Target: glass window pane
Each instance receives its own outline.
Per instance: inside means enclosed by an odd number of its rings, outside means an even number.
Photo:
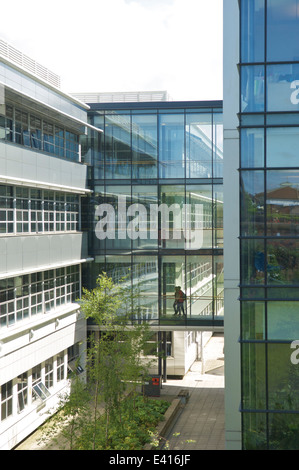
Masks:
[[[106,157],[105,177],[109,179],[126,179],[131,178],[131,128],[130,115],[113,114],[105,117],[105,159]]]
[[[290,347],[289,343],[283,344],[268,344],[268,408],[274,410],[294,411],[299,409],[299,397],[298,393],[299,375],[299,369],[297,364],[293,364],[291,360],[291,355],[293,351]]]
[[[298,0],[267,0],[267,59],[269,62],[273,61],[293,61],[299,59],[299,7]]]
[[[213,315],[213,271],[212,256],[195,255],[197,256],[187,256],[187,274],[186,278],[188,318],[192,320],[198,318],[212,319]],[[219,268],[219,276],[221,270]]]
[[[298,450],[299,448],[298,434],[299,430],[299,414],[281,413],[269,413],[269,450]]]
[[[135,229],[137,232],[132,242],[133,249],[140,249],[145,250],[154,249],[158,249],[158,228],[156,212],[152,210],[153,207],[157,209],[158,203],[157,185],[134,185],[132,188],[132,203],[137,205],[134,219]]]
[[[265,344],[261,343],[243,343],[242,348],[242,409],[262,410],[266,408],[266,382],[265,378],[266,372],[266,357],[265,355],[266,351]]]
[[[116,249],[131,248],[131,238],[128,233],[128,225],[132,218],[127,213],[128,209],[131,204],[131,187],[127,186],[107,186],[106,189],[105,202],[109,207],[109,211],[103,214],[103,210],[101,210],[101,214],[105,216],[101,218],[101,226],[104,230],[108,229],[108,233],[106,239],[106,249]],[[97,229],[100,229],[99,225]]]
[[[265,15],[264,0],[242,0],[241,5],[241,62],[264,62],[265,26]]]
[[[186,228],[185,235],[187,241],[186,248],[191,249],[211,248],[213,243],[213,212],[212,189],[212,185],[188,185],[186,188],[186,201],[187,207],[185,223]]]
[[[118,284],[122,283],[122,286],[126,288],[128,295],[131,291],[132,287],[132,281],[131,260],[131,256],[115,256],[111,255],[106,257],[106,272],[108,277],[112,279],[113,283]],[[123,313],[127,312],[126,308],[131,309],[132,305],[126,305],[124,301],[121,307]]]
[[[240,176],[241,180],[241,202],[240,200],[241,208],[241,234],[247,236],[264,235],[264,171],[242,171]]]
[[[241,322],[242,328],[242,340],[248,340],[252,339],[255,340],[261,340],[265,339],[265,306],[264,302],[242,302],[242,312],[241,316],[242,320]]]
[[[277,65],[271,65],[267,66],[267,111],[299,111],[299,83],[298,78],[299,68],[299,64],[281,64]]]
[[[257,129],[252,128],[248,129],[241,129],[241,164],[242,168],[247,168],[264,167],[264,130],[256,128]]]
[[[267,128],[267,167],[298,167],[298,159],[299,137],[299,128]]]
[[[223,317],[224,313],[224,265],[223,256],[213,256],[213,286],[214,292],[213,290],[214,302],[214,315],[218,317]]]
[[[133,258],[132,273],[132,278],[134,295],[137,296],[133,320],[145,320],[153,324],[153,321],[158,320],[158,258],[155,256],[136,256]]]
[[[212,142],[212,114],[201,114],[191,113],[186,115],[186,178],[212,178],[212,151],[213,147]]]
[[[264,284],[265,282],[265,261],[264,240],[255,239],[249,239],[247,240],[241,240],[241,284],[247,285]]]
[[[276,240],[267,240],[267,279],[268,285],[276,285],[274,284],[283,285],[299,285],[299,260],[298,256],[299,244],[299,240],[293,239],[278,239]]]
[[[214,141],[213,150],[213,177],[218,178],[223,177],[223,117],[222,113],[213,113],[213,137]]]
[[[158,168],[157,164],[158,148],[157,121],[157,115],[132,115],[132,178],[157,178],[157,172]]]
[[[223,185],[213,185],[213,192],[214,214],[213,227],[214,239],[214,248],[223,248]]]
[[[267,302],[268,339],[274,340],[295,340],[299,338],[299,324],[298,320],[299,314],[299,302],[294,302],[290,301],[286,302],[281,302],[277,301],[275,302]]]
[[[241,69],[241,112],[260,112],[264,111],[264,98],[265,76],[264,66],[258,65],[260,66],[243,66]]]
[[[185,204],[185,190],[184,186],[162,185],[164,186],[160,186],[159,205],[162,211],[160,218],[159,235],[160,237],[159,244],[161,248],[185,248],[185,216],[183,208],[183,204]]]
[[[169,317],[174,319],[176,321],[185,318],[181,313],[187,314],[186,306],[186,302],[183,302],[184,312],[180,311],[178,312],[175,304],[176,298],[175,294],[176,292],[176,287],[180,287],[183,292],[186,293],[186,283],[185,260],[185,256],[163,256],[162,259],[160,283],[161,281],[161,298],[160,302],[161,316],[160,320],[163,324],[163,318]],[[176,312],[178,314],[174,316]]]
[[[159,162],[159,174],[160,178],[181,178],[185,177],[185,144],[184,140],[185,135],[184,126],[184,114],[161,114],[159,117],[159,149],[160,153]]]
[[[267,218],[267,234],[277,236],[298,236],[299,232],[299,170],[274,170],[267,172],[267,192],[266,196]]]
[[[267,450],[267,436],[266,432],[267,428],[267,421],[266,414],[262,413],[243,413],[242,417],[243,425],[243,434],[242,432],[243,440],[243,450]]]

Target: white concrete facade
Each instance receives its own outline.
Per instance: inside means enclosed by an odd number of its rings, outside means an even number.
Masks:
[[[42,147],[36,148],[25,139],[33,139],[33,121],[40,120],[41,132],[45,132],[43,125],[54,127],[53,138],[63,134],[62,148],[66,148],[66,136],[69,131],[76,138],[85,131],[84,121],[88,107],[4,57],[0,57],[0,280],[0,450],[10,450],[23,440],[49,417],[49,411],[53,412],[63,393],[69,388],[68,371],[72,369],[70,361],[78,357],[83,368],[86,336],[86,322],[82,317],[77,300],[81,290],[81,265],[86,261],[87,255],[80,225],[80,199],[87,191],[87,167],[80,163],[80,148],[78,144],[78,161],[67,158],[66,150],[63,157]],[[21,112],[27,120],[25,125],[18,121]],[[73,212],[68,212],[73,196],[75,201]],[[45,198],[50,199],[51,211],[47,205]],[[12,109],[13,115],[11,119],[8,114]],[[33,196],[40,198],[33,202]]]
[[[237,65],[239,61],[239,8],[237,0],[224,0],[224,88],[223,92],[224,100],[223,104],[224,126],[224,238],[224,299],[225,321],[224,327],[225,341],[225,408],[226,450],[241,450],[241,415],[239,408],[241,399],[240,354],[240,346],[239,342],[240,330],[239,280],[239,193],[239,135],[238,130],[239,94],[239,75]]]

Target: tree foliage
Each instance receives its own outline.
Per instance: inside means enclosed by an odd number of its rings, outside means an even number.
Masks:
[[[150,364],[142,355],[145,343],[149,338],[150,332],[147,322],[137,323],[130,321],[136,312],[138,300],[124,281],[117,285],[104,273],[98,277],[96,288],[90,291],[84,288],[80,305],[86,319],[96,325],[95,333],[89,337],[86,358],[87,383],[82,387],[82,383],[77,377],[73,380],[70,394],[62,402],[63,416],[67,416],[70,425],[64,433],[64,438],[68,440],[71,449],[109,449],[113,442],[123,441],[123,434],[131,428],[127,421],[133,423],[133,418],[136,414],[138,398],[144,381],[148,379],[148,372]],[[129,448],[133,444],[130,438]]]

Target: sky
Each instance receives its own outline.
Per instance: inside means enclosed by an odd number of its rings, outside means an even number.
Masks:
[[[46,2],[39,0],[10,0],[1,4],[1,16],[0,37],[61,77],[61,89],[67,93],[86,92],[158,91],[167,90],[173,100],[217,100],[223,98],[222,85],[222,0],[53,0]]]

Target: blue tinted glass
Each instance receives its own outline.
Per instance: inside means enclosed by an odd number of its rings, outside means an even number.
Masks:
[[[132,204],[136,204],[136,212],[131,219],[135,220],[136,233],[132,241],[132,248],[135,249],[149,250],[149,249],[153,250],[158,248],[158,228],[155,223],[152,222],[151,211],[152,205],[158,205],[158,194],[156,185],[132,185]]]
[[[299,194],[298,190],[299,186],[299,170],[295,170],[275,170],[267,171],[267,193],[266,197],[267,219],[267,235],[272,236],[298,236],[299,220],[298,208],[299,206]]]
[[[298,239],[283,239],[280,237],[276,237],[275,239],[267,241],[267,281],[268,285],[299,285],[299,260],[298,255],[299,243]]]
[[[265,284],[265,274],[266,260],[264,246],[264,241],[261,239],[247,239],[241,240],[241,284],[248,285]]]
[[[132,115],[132,178],[157,178],[157,142],[158,138],[157,133],[157,115]]]
[[[288,61],[299,60],[299,4],[298,0],[268,0],[267,17],[267,61]]]
[[[299,111],[299,64],[280,64],[278,65],[272,65],[267,67],[267,111]]]
[[[214,125],[213,131],[214,141],[213,150],[214,148],[213,157],[213,178],[223,177],[223,115],[213,113],[213,127]]]
[[[265,18],[264,0],[243,0],[241,4],[241,62],[264,62],[264,52],[265,36],[264,32]]]
[[[212,178],[212,114],[195,114],[191,113],[186,115],[186,174],[187,178]]]
[[[105,153],[106,161],[105,176],[109,179],[129,179],[131,176],[131,129],[130,116],[114,114],[116,115],[111,115],[105,117]]]
[[[265,79],[264,74],[264,66],[246,66],[242,67],[241,72],[241,112],[260,112],[264,111],[264,83]]]
[[[160,178],[185,178],[185,172],[184,137],[185,136],[184,121],[184,114],[166,114],[160,115],[159,124],[159,150],[160,148],[159,174]]]
[[[264,130],[257,128],[252,128],[248,129],[241,129],[241,164],[242,168],[247,168],[264,167]]]
[[[267,131],[267,167],[299,167],[299,158],[298,154],[299,142],[299,128],[268,128]]]
[[[264,171],[241,171],[241,195],[240,199],[241,207],[241,233],[245,236],[251,236],[264,235]]]

